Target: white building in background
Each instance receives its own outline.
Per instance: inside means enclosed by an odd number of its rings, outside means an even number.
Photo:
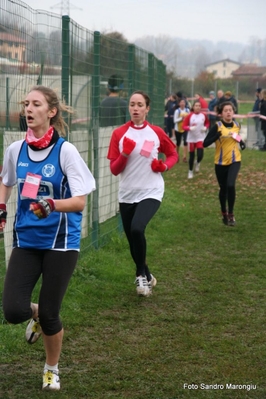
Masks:
[[[15,60],[21,62],[25,62],[26,41],[20,37],[6,32],[0,32],[0,54],[1,56],[10,60]]]
[[[236,70],[241,66],[241,63],[228,59],[225,59],[218,61],[205,65],[206,69],[207,72],[212,73],[213,73],[215,78],[219,78],[224,79],[232,77],[232,73]]]

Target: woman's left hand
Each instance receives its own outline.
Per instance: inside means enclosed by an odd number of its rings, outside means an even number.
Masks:
[[[55,210],[55,206],[54,201],[55,200],[51,199],[44,200],[43,199],[37,202],[33,202],[30,204],[30,208],[29,208],[39,219],[46,218]]]
[[[246,147],[245,143],[243,143],[245,142],[241,140],[239,144],[240,144],[241,151],[242,149],[243,151]]]
[[[163,162],[161,159],[159,160],[155,158],[154,158],[151,164],[151,167],[154,172],[165,172],[168,168],[166,164],[164,163]]]

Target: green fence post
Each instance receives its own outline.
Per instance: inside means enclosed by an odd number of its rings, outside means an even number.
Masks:
[[[154,123],[153,114],[154,116],[154,107],[156,103],[156,99],[154,97],[154,55],[151,53],[149,53],[148,56],[148,93],[152,103],[151,108],[148,115],[149,115],[149,121],[152,123]]]
[[[9,130],[10,128],[10,106],[9,89],[9,77],[7,77],[6,80],[6,122],[5,126],[6,130]]]
[[[42,50],[41,55],[41,66],[39,75],[37,79],[37,85],[42,85],[42,81],[44,68],[45,58],[45,54]]]
[[[96,181],[96,191],[93,192],[93,199],[92,222],[92,241],[95,248],[98,248],[99,244],[99,208],[98,210],[99,202],[98,186],[99,178],[99,153],[98,149],[99,145],[99,115],[100,93],[100,41],[101,37],[100,32],[94,31],[94,67],[92,79],[92,123],[93,145],[93,174]]]
[[[130,97],[132,93],[135,89],[135,45],[131,44],[128,47],[128,98]]]
[[[158,89],[158,105],[162,111],[162,114],[163,115],[165,103],[165,95],[166,75],[166,67],[161,60],[158,60],[158,76],[159,80]],[[159,125],[163,127],[164,123],[163,117],[162,115],[161,122],[162,121]]]
[[[70,76],[70,27],[69,29],[70,23],[70,17],[66,15],[62,15],[62,64],[61,81],[61,85],[62,97],[66,104],[69,105],[69,92],[70,80],[69,82]],[[68,114],[64,113],[63,113],[63,117],[69,125]],[[65,137],[69,140],[69,136]],[[67,135],[69,135],[68,131]]]

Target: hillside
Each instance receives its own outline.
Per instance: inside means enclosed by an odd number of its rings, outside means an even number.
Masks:
[[[259,65],[266,65],[266,40],[259,43],[255,39],[250,41],[250,45],[246,45],[236,42],[229,42],[225,41],[215,42],[211,40],[199,40],[183,39],[178,37],[160,36],[144,36],[136,40],[135,44],[153,53],[165,63],[169,69],[177,71],[178,76],[183,77],[194,78],[200,71],[204,70],[206,64],[228,58],[243,63],[256,63]]]

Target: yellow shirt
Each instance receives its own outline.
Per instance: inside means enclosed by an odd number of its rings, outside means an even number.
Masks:
[[[229,133],[235,133],[239,134],[240,130],[240,127],[238,123],[234,121],[233,128],[225,127],[221,122],[217,122],[218,129],[222,134],[219,139],[215,141],[216,149],[214,163],[220,165],[229,165],[235,162],[241,162],[241,154],[239,148],[239,144],[236,140],[229,136],[228,138]]]
[[[179,132],[180,133],[184,133],[184,129],[182,128],[183,120],[189,113],[190,112],[188,108],[185,107],[184,109],[178,108],[175,112],[174,117],[174,121],[175,119],[184,118],[179,121],[175,123],[175,130]]]

